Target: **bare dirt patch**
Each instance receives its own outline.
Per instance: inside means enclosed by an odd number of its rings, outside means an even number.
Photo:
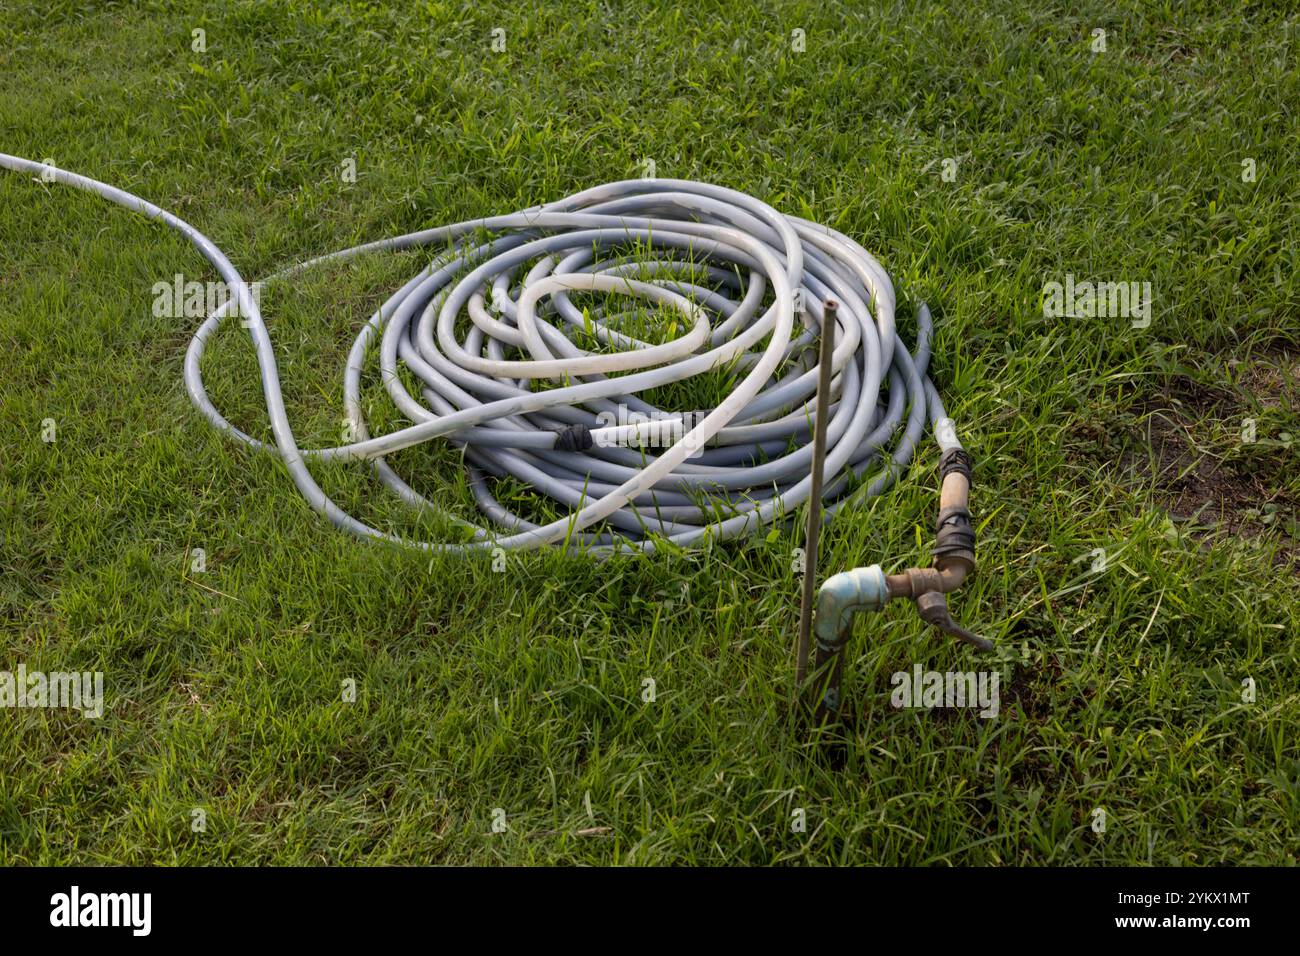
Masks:
[[[1239,470],[1229,461],[1219,457],[1198,441],[1196,422],[1189,420],[1187,405],[1155,399],[1136,412],[1141,422],[1136,436],[1139,447],[1129,449],[1125,470],[1154,483],[1157,500],[1175,521],[1198,525],[1214,525],[1234,535],[1258,534],[1265,528],[1256,520],[1262,513],[1262,505],[1275,501],[1277,490],[1262,474]]]
[[[1230,360],[1223,380],[1212,385],[1184,376],[1174,377],[1161,391],[1124,410],[1101,415],[1095,424],[1076,433],[1077,448],[1096,463],[1103,459],[1117,468],[1117,479],[1133,488],[1151,488],[1156,502],[1172,520],[1203,540],[1227,535],[1254,540],[1276,533],[1282,535],[1278,563],[1300,565],[1300,436],[1293,424],[1300,405],[1300,356],[1294,348],[1263,351],[1247,360]]]

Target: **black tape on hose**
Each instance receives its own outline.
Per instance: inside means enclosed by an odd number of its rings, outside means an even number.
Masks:
[[[556,439],[554,447],[557,450],[571,452],[584,451],[592,447],[594,443],[590,429],[585,424],[578,423],[556,429]]]
[[[963,448],[950,448],[942,454],[940,462],[941,481],[953,472],[963,474],[969,484],[972,476],[973,459]]]
[[[964,507],[949,507],[941,510],[936,521],[936,542],[932,552],[936,557],[947,555],[966,555],[973,561],[976,539],[968,509]]]

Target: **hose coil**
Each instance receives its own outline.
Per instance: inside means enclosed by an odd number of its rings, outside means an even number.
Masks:
[[[926,426],[948,422],[928,373],[932,325],[928,307],[918,307],[916,352],[910,354],[895,331],[895,292],[886,271],[860,244],[832,229],[783,213],[744,193],[704,183],[658,179],[615,182],[519,212],[425,230],[321,256],[276,272],[265,283],[288,281],[312,267],[377,251],[431,247],[431,263],[389,297],[358,333],[344,370],[344,413],[355,441],[328,449],[300,449],[286,414],[273,345],[254,294],[224,253],[193,226],[128,192],[52,166],[0,153],[0,166],[81,188],[167,224],[189,238],[232,290],[231,298],[200,325],[187,350],[184,377],[188,395],[209,422],[241,443],[278,455],[309,505],[345,531],[433,551],[465,551],[559,545],[582,551],[653,550],[661,538],[683,547],[742,536],[789,514],[809,498],[818,339],[825,299],[838,299],[824,493],[826,519],[862,496],[885,492],[906,467]],[[466,529],[461,542],[416,542],[373,527],[339,509],[311,475],[310,461],[368,459],[383,483],[414,509],[431,509]],[[273,444],[262,442],[226,421],[205,392],[200,366],[205,347],[222,322],[234,315],[247,327],[255,347]],[[396,474],[383,456],[439,437],[463,448],[473,495],[486,527],[449,515]],[[361,387],[367,352],[378,342],[380,381],[409,426],[372,437],[362,412]],[[491,477],[514,477],[569,513],[540,525],[510,510],[494,496]],[[685,411],[658,407],[679,383],[710,374],[732,386],[714,408]],[[657,316],[670,315],[669,337],[654,344],[629,330],[646,316],[628,300],[651,302]],[[402,372],[419,387],[408,392]]]

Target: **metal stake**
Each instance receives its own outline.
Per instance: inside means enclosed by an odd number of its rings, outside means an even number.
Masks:
[[[832,363],[838,306],[837,300],[827,299],[823,304],[823,316],[820,333],[818,375],[811,470],[811,488],[808,506],[805,540],[805,569],[803,582],[797,653],[796,682],[796,694],[801,693],[806,676],[810,651],[814,600],[816,591],[819,538],[821,523],[821,506],[827,426],[830,415],[830,400],[832,373]]]

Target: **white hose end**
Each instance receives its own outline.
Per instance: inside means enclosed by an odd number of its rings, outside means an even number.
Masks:
[[[934,428],[934,436],[942,451],[947,451],[954,448],[960,449],[962,446],[956,435],[955,424],[951,418],[943,417],[936,422]]]

